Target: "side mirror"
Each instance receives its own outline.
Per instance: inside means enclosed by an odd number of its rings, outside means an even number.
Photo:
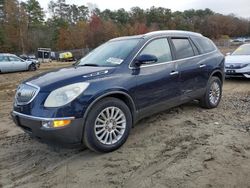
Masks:
[[[75,61],[72,65],[73,66],[77,66],[79,64],[80,60]]]
[[[142,54],[144,55],[140,55],[135,59],[135,63],[138,67],[139,66],[143,64],[149,64],[154,63],[158,61],[158,58],[154,55],[146,54]]]
[[[230,56],[232,54],[229,52],[225,54],[227,55],[225,56]]]

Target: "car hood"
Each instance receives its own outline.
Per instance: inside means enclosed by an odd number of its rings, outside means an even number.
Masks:
[[[65,68],[57,69],[44,73],[40,74],[25,81],[25,82],[29,82],[29,83],[39,87],[43,91],[51,91],[57,88],[70,84],[78,82],[90,81],[97,78],[103,77],[107,75],[112,73],[115,69],[114,67],[101,67],[80,66],[76,67],[69,67]]]
[[[225,64],[238,64],[236,63],[245,64],[250,64],[250,55],[229,55],[231,56],[226,56],[225,59]]]

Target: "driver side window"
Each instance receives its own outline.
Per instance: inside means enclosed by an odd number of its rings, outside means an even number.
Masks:
[[[161,63],[165,62],[172,61],[172,57],[170,47],[167,39],[165,38],[160,38],[162,39],[158,39],[154,40],[147,45],[142,51],[140,54],[141,55],[153,55],[157,57],[158,61],[154,63]]]

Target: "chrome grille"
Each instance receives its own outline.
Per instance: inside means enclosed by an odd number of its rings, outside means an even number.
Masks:
[[[15,101],[17,105],[24,105],[30,103],[35,97],[39,90],[39,88],[35,86],[28,84],[21,84],[17,89],[15,97]]]
[[[227,64],[225,67],[225,68],[230,69],[239,69],[243,68],[247,66],[247,64],[242,64],[239,63],[235,64]]]

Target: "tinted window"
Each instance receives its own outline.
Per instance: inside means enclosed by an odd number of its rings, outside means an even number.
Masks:
[[[215,50],[216,50],[216,49],[213,43],[208,39],[204,37],[200,38],[202,37],[196,37],[198,38],[194,38],[192,39],[199,48],[201,52],[202,53],[206,53],[211,52]]]
[[[172,39],[174,46],[176,50],[176,54],[177,58],[176,56],[177,59],[181,59],[194,56],[194,52],[192,47],[189,41],[189,39],[183,39],[179,38],[177,39]]]
[[[147,45],[142,51],[140,54],[141,55],[147,54],[150,55],[155,55],[157,57],[158,61],[155,63],[158,63],[167,62],[172,60],[172,57],[170,47],[167,39],[165,38],[161,38],[163,39],[158,39],[154,40]]]

